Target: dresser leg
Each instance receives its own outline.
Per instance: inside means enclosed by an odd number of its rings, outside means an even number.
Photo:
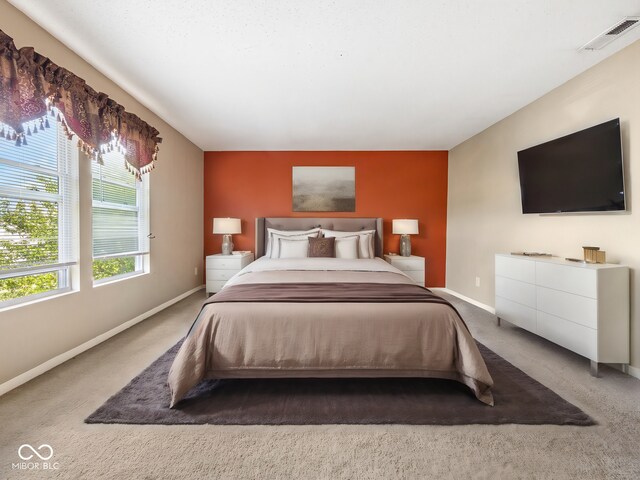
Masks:
[[[596,377],[598,377],[598,362],[591,360],[590,365],[590,370],[591,376]]]
[[[501,325],[501,321],[500,317],[497,317],[496,319],[496,323],[499,328]]]

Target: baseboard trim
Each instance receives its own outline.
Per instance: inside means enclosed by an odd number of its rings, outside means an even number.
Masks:
[[[495,308],[482,303],[448,288],[432,288],[432,290],[439,290],[457,297],[473,305],[483,309],[495,315]]]
[[[638,379],[640,379],[640,368],[629,365],[628,365],[625,373]]]
[[[180,301],[196,292],[205,288],[205,285],[200,285],[126,322],[86,342],[47,361],[15,377],[0,385],[0,396],[18,387],[80,354],[101,343],[148,318]]]

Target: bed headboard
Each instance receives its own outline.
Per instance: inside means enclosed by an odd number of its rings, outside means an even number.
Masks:
[[[293,217],[264,217],[262,218],[256,218],[255,239],[255,253],[256,259],[264,255],[267,242],[267,228],[272,228],[282,230],[306,230],[318,227],[334,230],[345,231],[376,230],[375,241],[375,251],[377,257],[382,257],[383,251],[383,218],[315,218]]]

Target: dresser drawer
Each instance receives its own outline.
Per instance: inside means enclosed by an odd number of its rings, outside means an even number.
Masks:
[[[229,270],[215,269],[217,270],[207,269],[206,276],[207,280],[211,280],[226,281],[228,280],[238,272],[240,271],[239,269],[235,270]]]
[[[499,296],[496,296],[495,302],[496,314],[499,318],[503,319],[517,326],[535,333],[536,331],[536,311],[535,309]]]
[[[597,361],[597,330],[592,329],[569,321],[553,315],[538,311],[537,318],[538,330],[538,334],[555,343],[593,360]]]
[[[500,297],[514,301],[532,308],[536,308],[536,287],[532,284],[499,276],[495,276],[495,294]]]
[[[597,298],[597,270],[563,265],[555,265],[550,263],[538,262],[536,270],[536,283],[541,286],[574,294],[592,298]]]
[[[596,299],[586,297],[544,287],[537,287],[537,309],[548,314],[563,318],[587,327],[594,329],[598,329],[597,318],[597,303]]]
[[[525,258],[514,258],[503,256],[495,256],[495,275],[496,275],[524,282],[534,284],[536,277],[535,273],[536,269],[536,263]]]

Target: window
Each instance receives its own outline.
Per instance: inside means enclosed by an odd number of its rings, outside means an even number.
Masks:
[[[78,207],[77,152],[56,121],[51,121],[51,128],[45,128],[42,122],[30,122],[24,125],[27,140],[21,147],[6,139],[0,136],[0,308],[69,290],[75,270],[73,266],[77,263],[77,217]],[[6,131],[8,127],[0,122],[0,132]]]
[[[146,177],[140,182],[125,168],[124,155],[115,150],[103,155],[103,166],[95,162],[92,165],[92,189],[93,261],[93,273],[94,285],[144,272],[148,255],[148,181]]]

